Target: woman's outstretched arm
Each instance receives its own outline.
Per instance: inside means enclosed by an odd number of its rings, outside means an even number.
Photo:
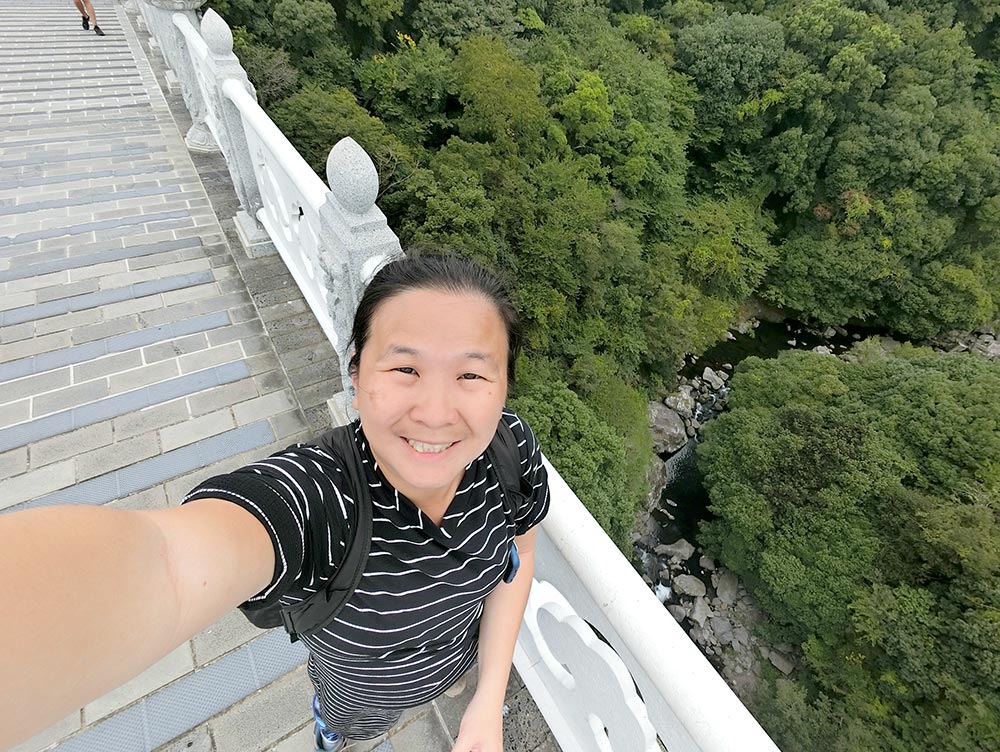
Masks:
[[[502,752],[502,709],[518,632],[523,618],[534,574],[534,553],[537,528],[532,528],[526,533],[515,538],[520,558],[520,567],[512,583],[500,583],[485,600],[479,635],[479,672],[476,691],[464,714],[453,752]]]
[[[269,535],[252,514],[233,504],[215,499],[202,499],[174,509],[150,511],[128,511],[86,507],[57,507],[0,515],[0,749],[5,749],[29,737],[83,705],[127,681],[267,585],[273,575],[274,555]]]

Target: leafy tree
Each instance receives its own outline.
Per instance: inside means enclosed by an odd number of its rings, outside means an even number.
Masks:
[[[518,16],[518,3],[514,0],[420,0],[412,19],[413,26],[447,47],[456,48],[466,39],[478,36],[494,36],[503,39],[512,39],[524,28]]]
[[[538,439],[546,449],[547,456],[594,517],[622,550],[627,551],[631,546],[630,536],[636,507],[626,501],[626,485],[623,470],[625,449],[622,439],[604,423],[564,384],[547,379],[536,381],[530,378],[521,380],[518,395],[511,400],[511,406],[529,421]]]
[[[279,0],[273,11],[273,22],[276,37],[290,53],[299,57],[303,57],[313,54],[325,44],[328,38],[335,35],[338,29],[338,21],[334,8],[324,0]]]
[[[234,39],[234,51],[240,60],[256,90],[258,101],[262,107],[268,108],[295,91],[299,82],[299,72],[292,64],[287,51],[257,42],[244,27],[237,27],[233,29]]]
[[[772,636],[798,643],[803,651],[797,688],[783,681],[768,682],[753,703],[783,750],[808,750],[817,738],[815,729],[833,730],[837,750],[907,750],[917,748],[990,749],[1000,736],[1000,674],[996,651],[1000,608],[1000,477],[1000,404],[980,397],[1000,388],[1000,366],[975,356],[943,356],[903,346],[892,357],[871,346],[859,349],[853,363],[805,352],[786,353],[774,361],[748,359],[732,380],[731,410],[707,426],[699,454],[716,518],[703,527],[704,541],[743,577],[773,618]]]
[[[330,149],[343,137],[350,136],[360,144],[371,156],[378,170],[382,188],[413,170],[413,158],[408,148],[387,130],[381,121],[370,116],[356,101],[352,93],[343,88],[330,91],[311,84],[280,103],[272,113],[276,123],[285,135],[295,143],[300,153],[318,174],[325,176],[325,168]]]

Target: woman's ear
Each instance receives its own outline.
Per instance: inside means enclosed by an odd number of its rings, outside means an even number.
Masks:
[[[351,381],[352,406],[356,411],[358,408],[358,401],[357,397],[358,389],[358,380],[359,362],[356,358],[356,352],[351,352],[349,356],[349,372]]]

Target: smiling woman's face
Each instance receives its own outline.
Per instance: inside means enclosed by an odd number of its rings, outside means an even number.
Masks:
[[[374,315],[354,378],[355,404],[373,454],[389,483],[420,507],[438,507],[450,501],[468,464],[484,451],[494,435],[507,394],[507,332],[495,305],[479,295],[428,289],[413,289],[393,296],[381,304]]]

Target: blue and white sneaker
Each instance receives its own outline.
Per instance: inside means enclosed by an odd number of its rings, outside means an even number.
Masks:
[[[316,750],[324,752],[341,752],[346,749],[347,739],[327,728],[320,715],[318,698],[314,695],[313,704],[313,711],[315,723],[314,728],[314,738],[316,746]]]

